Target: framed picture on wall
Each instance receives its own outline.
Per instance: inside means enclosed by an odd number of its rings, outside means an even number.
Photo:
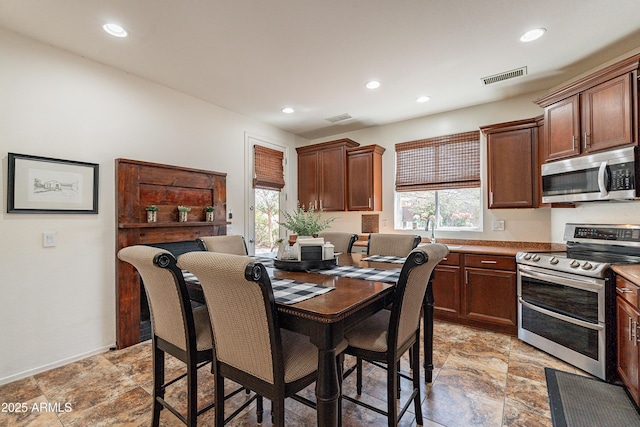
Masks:
[[[7,213],[67,213],[98,214],[98,189],[99,165],[97,164],[27,155],[8,153],[8,170]]]

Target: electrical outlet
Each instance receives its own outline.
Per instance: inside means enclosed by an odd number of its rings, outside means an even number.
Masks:
[[[43,232],[43,247],[55,247],[57,243],[57,233],[55,232]]]
[[[492,227],[493,231],[504,231],[505,229],[505,221],[503,220],[494,220],[492,223]]]

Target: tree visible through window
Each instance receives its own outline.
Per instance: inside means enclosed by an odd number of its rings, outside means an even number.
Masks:
[[[279,227],[278,222],[280,209],[279,206],[280,193],[277,191],[262,189],[255,189],[255,253],[259,253],[272,252],[276,248],[279,235]]]

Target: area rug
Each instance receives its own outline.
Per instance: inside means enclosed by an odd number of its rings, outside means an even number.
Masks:
[[[605,382],[598,379],[586,377],[549,368],[545,369],[551,414],[554,427],[625,427],[640,426],[640,416],[635,406],[623,387]]]

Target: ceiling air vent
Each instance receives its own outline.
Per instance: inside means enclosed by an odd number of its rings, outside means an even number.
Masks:
[[[327,121],[334,123],[350,119],[353,117],[348,114],[349,113],[345,113],[331,117],[324,119]]]
[[[484,84],[487,85],[513,78],[523,76],[527,74],[527,66],[505,72],[490,76],[481,78]]]

